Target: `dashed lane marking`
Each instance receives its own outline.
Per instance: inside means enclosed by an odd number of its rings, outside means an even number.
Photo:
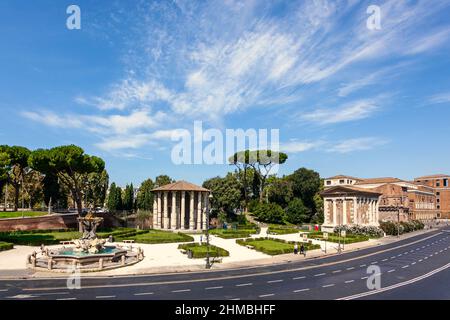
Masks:
[[[394,269],[392,269],[387,272],[389,273],[397,271]]]
[[[353,280],[349,280],[345,281],[345,283],[351,283],[355,281]]]
[[[332,271],[332,273],[339,273],[343,271],[341,270],[334,270],[336,271]]]
[[[155,293],[151,292],[144,292],[142,293],[134,293],[134,296],[139,296],[152,295]]]
[[[314,277],[317,277],[326,275],[326,273],[322,273],[314,275]]]
[[[273,296],[276,294],[271,293],[273,294],[269,294],[259,295],[260,298]]]
[[[299,276],[301,277],[297,277],[291,278],[294,280],[298,280],[306,278],[306,276]]]
[[[108,296],[97,296],[94,298],[99,299],[109,299],[117,297],[114,295],[110,295]]]
[[[336,285],[334,284],[329,284],[328,285],[324,285],[322,286],[323,288],[332,287]]]
[[[292,291],[295,293],[307,291],[311,290],[308,288],[303,288],[305,289],[300,289]]]
[[[174,290],[170,292],[175,293],[189,292],[192,290],[190,289],[182,289],[178,290]]]
[[[208,287],[204,289],[206,290],[210,290],[221,289],[224,287],[222,286],[218,286],[214,287]]]
[[[237,284],[236,287],[249,286],[253,285],[253,283],[244,283],[240,284]]]
[[[275,283],[282,282],[284,281],[280,279],[278,280],[272,280],[266,282],[268,283]]]

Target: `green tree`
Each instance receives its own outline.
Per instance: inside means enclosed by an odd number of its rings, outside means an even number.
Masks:
[[[137,201],[137,207],[139,210],[150,211],[153,209],[153,195],[152,191],[155,187],[155,185],[152,179],[148,179],[144,181],[143,181],[140,186],[138,191],[137,198],[136,203]]]
[[[253,215],[260,221],[270,223],[283,224],[286,217],[285,218],[285,213],[281,206],[277,204],[273,203],[259,203],[256,207],[253,212]]]
[[[311,221],[310,220],[310,210],[304,205],[302,200],[299,198],[294,198],[288,205],[286,209],[286,220],[290,223],[295,224],[299,224],[303,223]]]
[[[132,211],[134,206],[134,190],[132,182],[131,185],[126,185],[125,190],[124,188],[123,203],[123,210]]]
[[[82,203],[83,195],[86,190],[86,180],[85,175],[92,173],[100,173],[104,170],[105,164],[101,158],[85,154],[83,149],[74,145],[61,146],[50,149],[39,149],[33,152],[30,157],[30,166],[44,174],[53,174],[57,175],[59,181],[70,193],[77,207],[78,214],[81,215],[82,211]]]
[[[8,183],[12,185],[14,189],[14,210],[17,211],[18,210],[19,202],[20,188],[22,184],[23,187],[24,181],[25,170],[28,166],[28,159],[30,155],[30,150],[24,147],[18,146],[14,146],[0,145],[0,153],[7,154],[8,158],[6,170],[8,173]]]
[[[9,163],[9,159],[8,154],[4,152],[0,152],[0,198],[3,199],[3,189],[6,183],[7,183],[8,173]],[[2,210],[6,210],[6,203],[4,209]]]
[[[123,206],[122,201],[122,191],[120,187],[116,186],[117,185],[113,182],[110,187],[107,200],[107,207],[110,212],[115,212],[121,210],[122,210]]]
[[[254,150],[256,151],[245,150],[236,153],[229,158],[229,162],[235,165],[241,171],[247,171],[249,167],[253,168],[256,174],[258,174],[260,182],[259,185],[259,191],[260,203],[263,199],[263,190],[265,189],[266,181],[272,170],[274,166],[279,165],[285,163],[288,157],[287,154],[270,150]]]
[[[108,189],[109,183],[109,176],[106,170],[101,171],[100,173],[96,172],[85,174],[85,187],[86,185],[85,198],[87,203],[94,207],[103,207],[105,202],[106,194]]]
[[[319,191],[321,186],[321,182],[320,175],[315,171],[304,168],[301,168],[293,172],[288,178],[292,183],[292,188],[294,196],[299,198],[303,201],[304,205],[314,213],[315,213],[315,206],[314,197]]]
[[[267,198],[269,202],[277,203],[284,208],[287,207],[288,204],[293,198],[292,182],[285,178],[280,178],[273,176],[267,180],[267,186],[265,192],[267,194]]]
[[[224,178],[219,177],[215,177],[207,180],[203,183],[203,187],[211,190],[213,197],[211,200],[211,209],[214,214],[225,213],[229,215],[233,213],[240,206],[241,192],[241,186],[236,176],[229,172]]]
[[[156,177],[155,182],[155,188],[157,188],[167,184],[174,183],[175,181],[167,175],[160,175]]]

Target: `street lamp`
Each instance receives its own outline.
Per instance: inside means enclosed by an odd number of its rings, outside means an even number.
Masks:
[[[212,265],[210,262],[209,240],[209,223],[211,208],[211,201],[213,197],[211,193],[210,193],[208,197],[209,199],[209,204],[207,209],[206,210],[206,240],[207,244],[206,263],[206,269],[210,269]]]
[[[397,211],[398,219],[397,232],[398,230],[397,235],[398,239],[400,235],[400,208],[398,198],[396,202],[397,206]]]

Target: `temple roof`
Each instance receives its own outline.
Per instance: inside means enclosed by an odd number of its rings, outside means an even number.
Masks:
[[[348,194],[364,194],[374,196],[380,196],[383,194],[382,193],[374,191],[373,189],[361,188],[359,188],[354,186],[344,185],[346,186],[342,185],[341,186],[337,186],[331,187],[326,189],[320,193],[323,196],[338,196]]]
[[[151,191],[193,191],[210,192],[210,190],[186,181],[181,180],[174,183],[164,185],[154,189]]]
[[[397,178],[391,177],[383,177],[381,178],[376,178],[362,179],[362,181],[357,182],[356,185],[375,184],[382,184],[400,182],[404,182],[406,181]]]
[[[364,180],[360,178],[359,178],[346,175],[335,175],[337,176],[333,176],[325,179],[325,180],[332,179],[346,179],[359,180]]]

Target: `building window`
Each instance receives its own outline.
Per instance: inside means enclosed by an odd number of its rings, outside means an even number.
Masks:
[[[440,209],[440,205],[437,205],[437,209]]]
[[[439,203],[440,201],[440,199],[436,199],[436,202]]]
[[[436,195],[439,196],[440,194],[440,192],[436,192]]]
[[[440,187],[440,181],[436,181],[436,187]]]
[[[444,187],[448,187],[448,179],[444,179],[443,181],[443,185]]]
[[[331,181],[329,180],[327,181],[326,182],[327,185],[331,185]]]
[[[344,184],[345,182],[345,180],[340,180],[339,182],[340,184]]]

